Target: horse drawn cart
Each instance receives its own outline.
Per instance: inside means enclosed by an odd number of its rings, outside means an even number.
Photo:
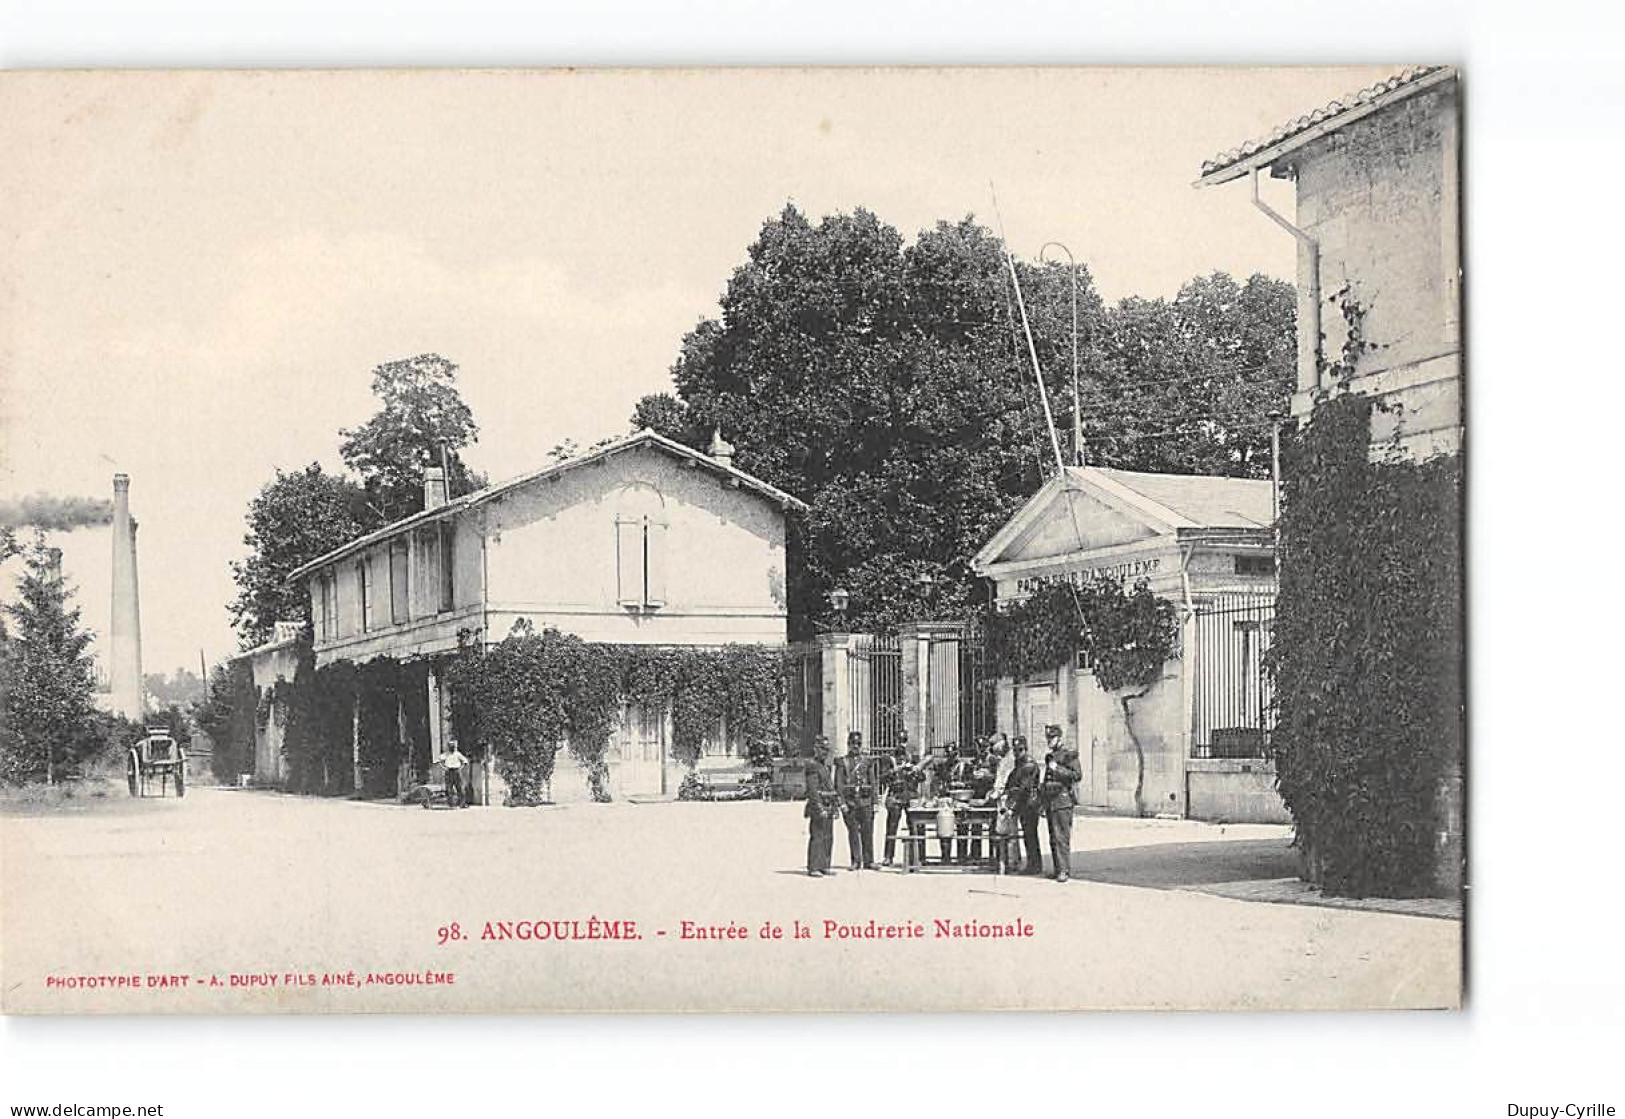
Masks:
[[[166,728],[148,727],[146,736],[130,748],[127,761],[127,778],[130,795],[140,797],[148,796],[150,787],[155,781],[158,786],[157,795],[166,795],[172,782],[176,797],[184,797],[186,760],[184,750]]]

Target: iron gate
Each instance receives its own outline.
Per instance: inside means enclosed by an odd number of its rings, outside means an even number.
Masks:
[[[1267,758],[1274,718],[1272,685],[1263,663],[1271,642],[1276,601],[1273,593],[1225,593],[1196,605],[1194,641],[1192,756],[1198,758]]]
[[[863,733],[865,747],[872,752],[889,751],[898,743],[903,721],[901,646],[896,637],[856,635],[847,658],[849,693],[854,729]]]

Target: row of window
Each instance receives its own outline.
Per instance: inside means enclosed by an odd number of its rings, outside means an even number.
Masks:
[[[385,569],[387,599],[380,603],[375,557],[367,556],[356,562],[354,568],[361,633],[407,622],[412,619],[410,541],[404,538],[390,542]],[[451,523],[442,523],[419,535],[420,553],[433,575],[436,612],[448,612],[454,607],[455,533]],[[346,635],[340,605],[337,568],[323,574],[319,579],[314,603],[315,629],[319,640],[330,641]],[[386,603],[388,616],[387,624],[380,615]]]

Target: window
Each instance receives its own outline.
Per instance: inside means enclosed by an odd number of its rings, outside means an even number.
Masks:
[[[454,604],[455,573],[454,564],[454,543],[455,535],[454,526],[448,522],[441,522],[438,526],[437,540],[438,588],[438,612],[452,611]]]
[[[1235,555],[1234,560],[1234,574],[1241,575],[1272,576],[1276,571],[1276,564],[1275,557],[1271,555]]]
[[[312,610],[314,617],[314,627],[318,640],[325,641],[329,638],[329,599],[327,591],[327,580],[325,575],[318,575],[312,584]]]
[[[373,607],[370,574],[370,566],[368,560],[364,558],[356,564],[356,576],[360,599],[359,613],[362,632],[366,632],[374,627]]]
[[[406,623],[410,619],[409,546],[405,540],[396,540],[390,544],[389,553],[390,608],[392,624]]]
[[[621,492],[616,520],[617,598],[622,607],[641,610],[658,608],[666,604],[665,561],[666,523],[663,500],[654,487],[634,484]]]
[[[315,607],[316,613],[316,629],[319,636],[324,642],[334,640],[339,636],[338,625],[338,609],[335,578],[332,572],[325,572],[316,579]]]

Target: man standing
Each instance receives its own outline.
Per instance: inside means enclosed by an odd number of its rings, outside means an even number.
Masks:
[[[831,765],[828,739],[821,734],[814,739],[813,754],[804,767],[804,774],[807,798],[804,814],[809,822],[807,854],[807,872],[810,877],[823,877],[831,874],[830,866],[833,844],[833,822],[838,810],[837,797]]]
[[[1019,850],[1024,844],[1025,850],[1025,867],[1019,872],[1028,875],[1042,874],[1042,856],[1039,846],[1038,824],[1042,809],[1039,796],[1040,767],[1030,757],[1026,737],[1017,736],[1011,740],[1014,765],[1006,785],[1006,800],[1020,830],[1020,839],[1012,837],[1012,846]]]
[[[1048,725],[1045,732],[1048,751],[1041,782],[1041,792],[1048,821],[1051,853],[1054,866],[1053,880],[1066,883],[1070,876],[1070,852],[1073,811],[1076,805],[1074,786],[1081,776],[1074,753],[1063,748],[1061,728],[1057,725]]]
[[[467,799],[463,781],[463,770],[467,760],[453,739],[449,744],[449,748],[443,752],[440,759],[445,772],[445,788],[448,807],[455,808],[466,807]]]
[[[885,792],[886,815],[883,865],[893,866],[897,831],[900,821],[905,822],[908,805],[917,794],[923,777],[921,769],[911,757],[907,743],[907,732],[903,729],[896,749]],[[923,852],[923,839],[916,845],[915,836],[923,837],[924,831],[923,825],[910,825],[910,840],[905,843],[905,865],[910,873],[915,871]]]
[[[875,798],[875,789],[867,755],[863,753],[862,732],[852,731],[848,737],[848,753],[838,764],[835,777],[841,799],[848,837],[851,869],[874,869],[873,833]]]

